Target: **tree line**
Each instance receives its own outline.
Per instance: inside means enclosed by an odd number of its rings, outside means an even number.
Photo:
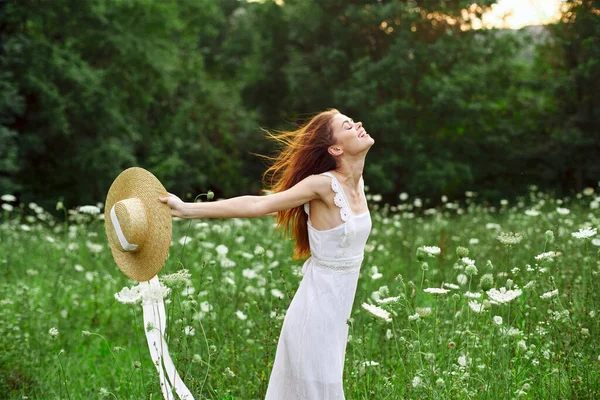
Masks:
[[[50,208],[61,198],[70,207],[103,201],[113,179],[127,167],[137,165],[153,171],[169,191],[188,199],[212,189],[219,198],[260,192],[264,161],[251,153],[271,155],[276,151],[261,129],[290,129],[318,111],[334,107],[362,123],[376,140],[367,157],[365,179],[371,191],[394,203],[401,191],[429,198],[434,206],[442,195],[460,199],[468,189],[491,201],[521,195],[531,183],[562,196],[597,184],[599,175],[600,0],[568,0],[560,22],[540,28],[511,31],[496,29],[470,29],[474,19],[489,10],[494,1],[448,0],[296,0],[252,2],[233,0],[43,0],[0,2],[0,191]]]

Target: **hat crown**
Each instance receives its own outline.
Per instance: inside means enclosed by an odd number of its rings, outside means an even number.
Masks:
[[[148,222],[145,207],[142,201],[137,198],[128,198],[119,201],[114,204],[110,212],[113,228],[109,233],[117,249],[126,252],[138,252],[146,241],[148,230]]]

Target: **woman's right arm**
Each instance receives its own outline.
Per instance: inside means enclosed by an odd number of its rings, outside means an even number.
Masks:
[[[292,187],[284,191],[264,196],[258,196],[246,195],[213,202],[195,203],[183,202],[173,195],[166,197],[160,197],[161,201],[166,202],[172,207],[172,215],[190,219],[199,218],[254,218],[274,213],[283,210],[297,207],[321,196],[330,186],[329,178],[318,175],[310,175]]]

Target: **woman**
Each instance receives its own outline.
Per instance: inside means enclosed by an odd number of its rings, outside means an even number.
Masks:
[[[266,395],[266,400],[337,400],[344,399],[342,380],[348,331],[347,320],[350,316],[366,242],[371,228],[371,221],[364,192],[364,183],[362,177],[366,154],[374,142],[359,122],[355,121],[332,108],[315,116],[307,124],[296,130],[271,137],[285,145],[264,176],[271,175],[270,181],[273,193],[266,196],[244,196],[208,203],[185,203],[173,194],[159,199],[171,207],[173,216],[185,218],[249,218],[262,216],[277,212],[277,226],[290,228],[295,240],[294,259],[310,256],[302,267],[303,278],[285,316]]]

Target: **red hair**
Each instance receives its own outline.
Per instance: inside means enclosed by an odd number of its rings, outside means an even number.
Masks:
[[[328,147],[335,144],[335,140],[331,123],[333,117],[340,112],[335,109],[329,109],[313,116],[309,122],[292,131],[280,131],[275,135],[265,130],[269,138],[282,145],[282,149],[276,157],[264,157],[274,162],[265,172],[263,176],[263,183],[265,187],[270,187],[272,193],[284,191],[290,188],[310,175],[317,174],[335,169],[337,165],[335,158],[328,151]],[[310,253],[307,224],[308,218],[302,206],[284,210],[277,212],[277,228],[283,228],[285,238],[289,237],[291,233],[295,240],[294,260],[308,257]]]

